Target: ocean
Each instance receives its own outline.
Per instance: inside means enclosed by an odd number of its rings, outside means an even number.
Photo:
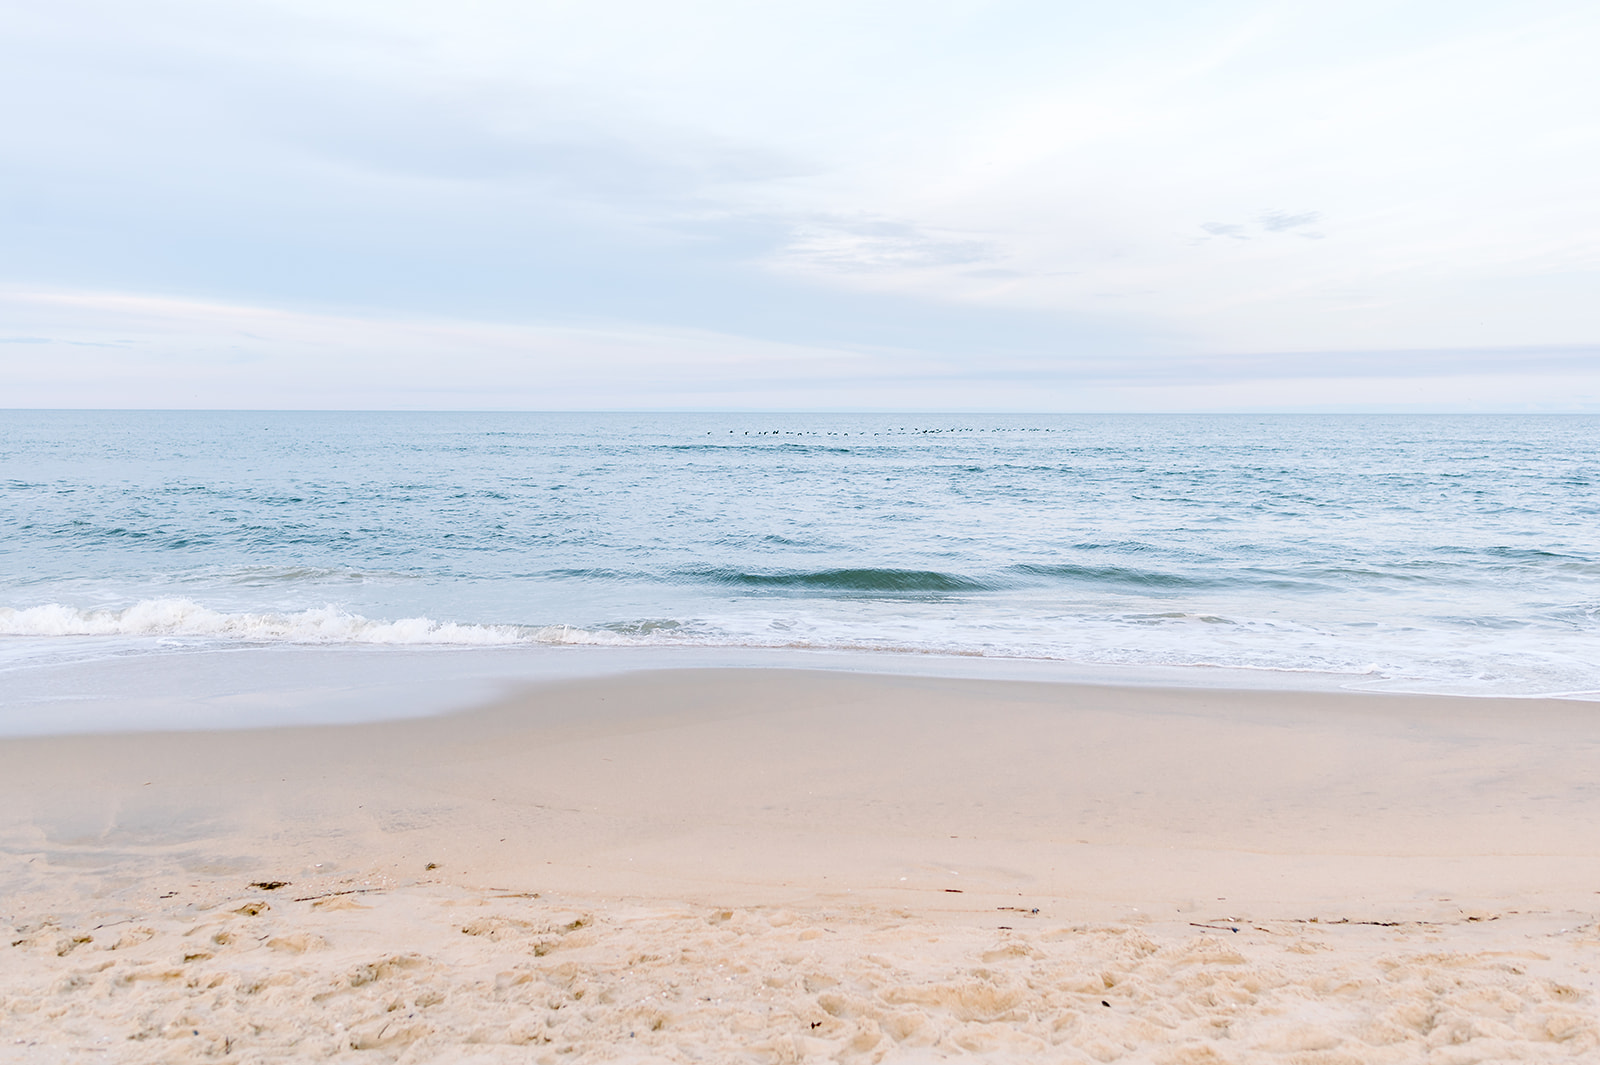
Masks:
[[[1600,694],[1600,417],[1555,415],[1410,416],[144,412],[7,412],[0,420],[0,680],[48,665],[132,658],[174,666],[195,652],[275,646],[455,648],[751,648],[1041,661],[1097,669],[1251,670],[1286,678],[1313,675],[1341,687],[1483,695]]]

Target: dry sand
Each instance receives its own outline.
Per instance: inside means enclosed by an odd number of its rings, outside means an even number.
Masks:
[[[488,709],[430,719],[343,727],[0,740],[0,1061],[865,1061],[979,1060],[1286,1063],[1600,1060],[1595,964],[1600,964],[1600,714],[1591,703],[1096,687],[760,670],[690,670],[548,685]]]

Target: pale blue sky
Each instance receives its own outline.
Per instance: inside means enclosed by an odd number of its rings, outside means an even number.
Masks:
[[[687,3],[105,2],[0,2],[0,228],[0,406],[1049,409],[1600,409],[1600,7],[1587,3]]]

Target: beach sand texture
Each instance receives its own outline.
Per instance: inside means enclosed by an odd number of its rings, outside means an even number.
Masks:
[[[0,745],[0,1061],[908,1061],[1455,1062],[1600,1059],[1594,964],[1600,963],[1600,726],[1591,703],[1056,685],[776,670],[678,670],[540,686],[489,708],[429,719],[340,727],[13,739]]]

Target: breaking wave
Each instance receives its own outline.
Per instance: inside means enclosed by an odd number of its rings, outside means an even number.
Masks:
[[[464,624],[417,617],[387,621],[370,619],[330,606],[289,613],[225,613],[179,597],[145,600],[120,610],[106,609],[85,610],[60,604],[49,604],[22,609],[0,608],[0,636],[194,637],[259,642],[485,646],[524,644],[619,644],[633,642],[624,634],[571,627]]]

